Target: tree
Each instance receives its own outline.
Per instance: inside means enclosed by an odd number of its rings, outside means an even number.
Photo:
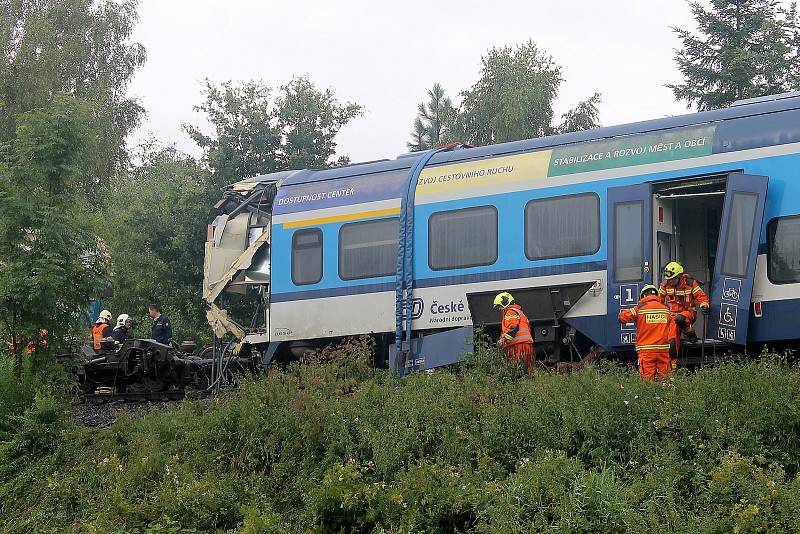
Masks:
[[[336,152],[335,138],[341,128],[353,119],[363,114],[362,106],[352,103],[340,104],[331,89],[318,90],[307,77],[298,77],[281,87],[281,95],[277,98],[275,115],[278,129],[282,134],[284,142],[282,147],[283,165],[287,169],[323,168],[331,165],[330,159]]]
[[[534,42],[530,40],[517,47],[492,48],[483,58],[480,79],[469,89],[462,93],[461,119],[464,131],[469,135],[467,142],[474,145],[484,145],[545,136],[555,133],[555,128],[551,125],[554,114],[552,106],[562,80],[561,67],[556,64],[551,56],[540,50]]]
[[[479,80],[469,89],[460,93],[462,101],[459,107],[455,108],[438,83],[428,92],[429,102],[419,104],[411,142],[407,143],[410,150],[426,150],[453,140],[460,140],[473,145],[483,145],[520,140],[600,127],[598,107],[601,96],[597,93],[562,115],[562,124],[554,124],[553,104],[563,79],[560,66],[556,64],[552,57],[530,40],[516,47],[493,48],[481,58],[482,66]]]
[[[135,319],[137,336],[149,337],[149,323],[146,306],[153,301],[162,302],[174,325],[176,339],[192,339],[207,332],[202,301],[203,259],[207,224],[211,221],[213,201],[209,200],[209,175],[197,161],[171,147],[162,147],[151,141],[142,147],[138,158],[142,163],[114,183],[114,192],[106,210],[108,214],[104,234],[112,260],[114,296],[105,303],[115,314],[126,313]]]
[[[559,133],[565,133],[588,130],[600,127],[598,105],[601,101],[601,94],[596,92],[594,95],[585,101],[581,102],[575,107],[562,115],[562,122],[557,129]]]
[[[410,151],[428,150],[445,144],[454,140],[457,116],[457,111],[454,107],[450,98],[445,95],[445,90],[439,83],[435,83],[433,87],[428,92],[428,102],[419,102],[418,107],[418,114],[415,120],[412,135],[412,141],[406,144]]]
[[[695,105],[701,111],[725,107],[738,100],[785,92],[798,87],[800,80],[800,33],[795,3],[785,10],[774,0],[711,0],[709,9],[695,0],[689,4],[699,28],[697,35],[681,28],[672,28],[684,44],[682,49],[676,52],[675,60],[684,78],[684,83],[667,85],[678,99],[687,101],[688,106]]]
[[[245,178],[292,168],[326,167],[334,164],[330,159],[336,152],[335,138],[342,126],[363,113],[363,107],[353,103],[341,104],[330,89],[319,91],[307,77],[295,78],[280,88],[278,96],[273,101],[270,88],[259,82],[250,81],[240,85],[226,82],[217,87],[206,79],[205,100],[196,110],[206,113],[214,131],[214,136],[204,134],[199,127],[184,125],[185,130],[204,151],[204,160],[211,170],[214,184],[220,187]]]
[[[127,159],[125,138],[138,125],[144,110],[136,101],[126,95],[127,86],[136,70],[146,60],[143,45],[129,42],[137,17],[135,0],[0,0],[0,139],[1,143],[15,137],[17,117],[22,113],[51,105],[55,95],[67,94],[90,103],[95,125],[99,130],[95,151],[88,155],[90,164],[81,186],[88,195],[97,196],[102,192],[98,186],[106,183],[100,178],[107,178],[123,168]]]
[[[6,145],[5,161],[0,169],[0,295],[0,334],[5,340],[12,336],[18,341],[35,339],[41,327],[49,330],[51,345],[65,339],[79,327],[85,307],[107,282],[107,256],[95,232],[97,222],[80,188],[93,153],[98,132],[92,128],[92,107],[86,103],[64,95],[55,98],[52,106],[20,114],[16,120],[16,137]]]

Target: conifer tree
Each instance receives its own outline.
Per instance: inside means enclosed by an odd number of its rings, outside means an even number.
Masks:
[[[701,111],[725,107],[738,100],[779,93],[798,88],[800,69],[798,54],[800,42],[796,4],[784,8],[775,0],[711,0],[709,8],[696,1],[689,3],[699,29],[698,35],[681,28],[672,28],[684,44],[681,50],[676,51],[675,61],[684,77],[684,83],[667,85],[678,99],[687,101],[689,106],[694,105]]]

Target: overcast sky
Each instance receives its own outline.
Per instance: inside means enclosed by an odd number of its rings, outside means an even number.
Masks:
[[[434,82],[440,82],[452,97],[478,79],[481,55],[494,46],[515,45],[531,38],[563,67],[564,81],[555,107],[559,115],[596,91],[601,92],[600,117],[604,126],[685,113],[686,103],[676,102],[664,84],[682,80],[672,58],[679,43],[670,26],[695,28],[685,0],[638,1],[634,0],[511,1],[461,0],[456,2],[352,0],[327,1],[209,0],[141,0],[134,39],[146,46],[148,58],[131,85],[130,93],[141,100],[149,115],[131,140],[134,145],[149,135],[197,156],[197,149],[181,129],[181,123],[208,124],[191,108],[201,102],[201,83],[206,76],[214,82],[256,79],[276,88],[295,75],[308,74],[320,88],[331,87],[340,99],[364,105],[367,113],[342,129],[338,137],[338,152],[359,161],[394,157],[405,151],[417,106]]]

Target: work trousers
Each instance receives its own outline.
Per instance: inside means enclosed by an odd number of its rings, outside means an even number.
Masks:
[[[656,377],[662,381],[667,380],[672,369],[670,356],[668,350],[643,350],[638,352],[638,369],[641,376],[646,380],[651,381],[655,381]]]
[[[512,363],[520,363],[524,365],[527,374],[531,375],[535,362],[534,345],[531,343],[517,343],[504,348],[507,360]]]

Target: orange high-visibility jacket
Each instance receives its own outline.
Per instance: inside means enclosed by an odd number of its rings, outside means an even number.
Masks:
[[[659,293],[663,301],[670,309],[674,313],[679,313],[693,309],[696,303],[702,306],[709,306],[709,299],[697,281],[692,277],[685,273],[675,280],[660,284]]]
[[[636,323],[636,351],[664,351],[670,349],[670,341],[674,339],[673,326],[674,320],[668,307],[662,303],[660,297],[655,295],[647,295],[639,301],[638,305],[626,310],[622,310],[619,314],[619,320],[623,323]]]
[[[507,346],[525,343],[533,344],[534,340],[531,332],[529,322],[522,309],[519,305],[514,304],[507,307],[503,310],[502,321],[501,325],[503,337]]]
[[[107,323],[97,323],[92,327],[91,334],[92,332],[93,349],[98,350],[102,349],[100,341],[103,338],[110,336],[111,326]]]

